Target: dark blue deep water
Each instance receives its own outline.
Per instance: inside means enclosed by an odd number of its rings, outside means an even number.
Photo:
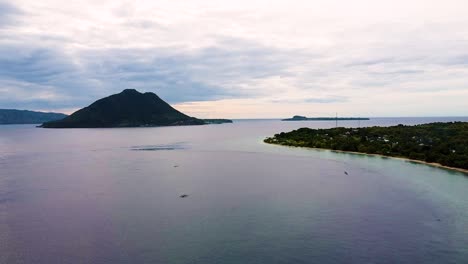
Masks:
[[[262,142],[262,138],[301,127],[334,127],[334,121],[284,122],[276,120],[241,120],[231,124],[188,127],[99,129],[40,129],[30,125],[0,126],[0,263],[204,263],[412,263],[468,263],[468,177],[464,174],[401,160],[268,145]],[[467,120],[468,118],[376,118],[369,121],[361,121],[360,126],[428,123],[436,121]],[[345,121],[340,126],[358,126],[358,121]],[[188,194],[188,198],[178,198],[182,194]]]

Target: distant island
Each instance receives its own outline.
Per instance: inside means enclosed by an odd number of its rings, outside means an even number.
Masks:
[[[207,124],[218,124],[229,123],[233,123],[233,121],[228,119],[201,119]]]
[[[207,124],[233,122],[222,119],[210,119],[204,120],[188,116],[176,110],[160,98],[155,94],[150,92],[145,93],[141,93],[133,89],[124,89],[121,93],[112,95],[98,100],[87,107],[81,109],[67,117],[60,120],[43,123],[41,127],[48,128],[100,128],[123,127],[167,126],[203,125]]]
[[[468,122],[450,122],[448,123],[434,123],[411,126],[400,125],[396,126],[386,127],[348,128],[341,127],[329,129],[318,129],[302,128],[286,133],[281,133],[265,139],[264,142],[268,143],[288,146],[305,147],[327,149],[341,151],[365,153],[404,158],[430,163],[437,163],[444,166],[468,170]]]
[[[339,121],[354,120],[370,120],[369,118],[353,117],[309,117],[311,118],[303,116],[296,115],[291,118],[283,119],[281,120],[284,121],[333,121],[337,120]]]
[[[63,119],[68,116],[62,113],[42,112],[25,110],[7,109],[0,109],[0,124],[40,124],[46,122]]]

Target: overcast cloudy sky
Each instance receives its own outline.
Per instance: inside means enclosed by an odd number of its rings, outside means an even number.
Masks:
[[[154,92],[180,110],[198,117],[252,118],[257,117],[283,117],[299,114],[314,116],[333,115],[337,111],[340,115],[381,116],[453,116],[468,115],[468,0],[386,0],[350,0],[264,1],[254,0],[126,1],[0,0],[0,108],[12,108],[72,112],[102,97],[129,88]]]

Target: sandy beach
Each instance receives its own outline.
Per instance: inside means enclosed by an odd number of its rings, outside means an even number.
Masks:
[[[412,159],[403,157],[388,156],[380,154],[373,154],[358,152],[348,151],[336,150],[319,148],[301,147],[292,146],[277,144],[272,143],[268,143],[264,142],[267,144],[275,145],[279,146],[297,148],[301,148],[314,150],[323,151],[329,151],[333,152],[350,154],[361,155],[372,156],[384,158],[390,158],[395,159],[422,164],[431,166],[444,169],[451,170],[463,173],[468,175],[468,170],[466,169],[452,167],[441,165],[443,164],[435,163],[431,163],[419,160]]]

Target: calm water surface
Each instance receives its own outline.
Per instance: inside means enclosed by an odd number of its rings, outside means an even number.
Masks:
[[[468,263],[468,177],[464,174],[399,160],[275,146],[263,144],[262,138],[301,127],[333,127],[335,122],[283,122],[276,120],[244,120],[231,124],[185,127],[102,129],[40,129],[30,125],[0,126],[0,263],[253,263]],[[457,120],[468,122],[468,118],[378,118],[360,122],[360,126],[410,124]],[[357,120],[338,123],[342,126],[358,126]],[[179,196],[184,193],[190,195],[182,200]]]

